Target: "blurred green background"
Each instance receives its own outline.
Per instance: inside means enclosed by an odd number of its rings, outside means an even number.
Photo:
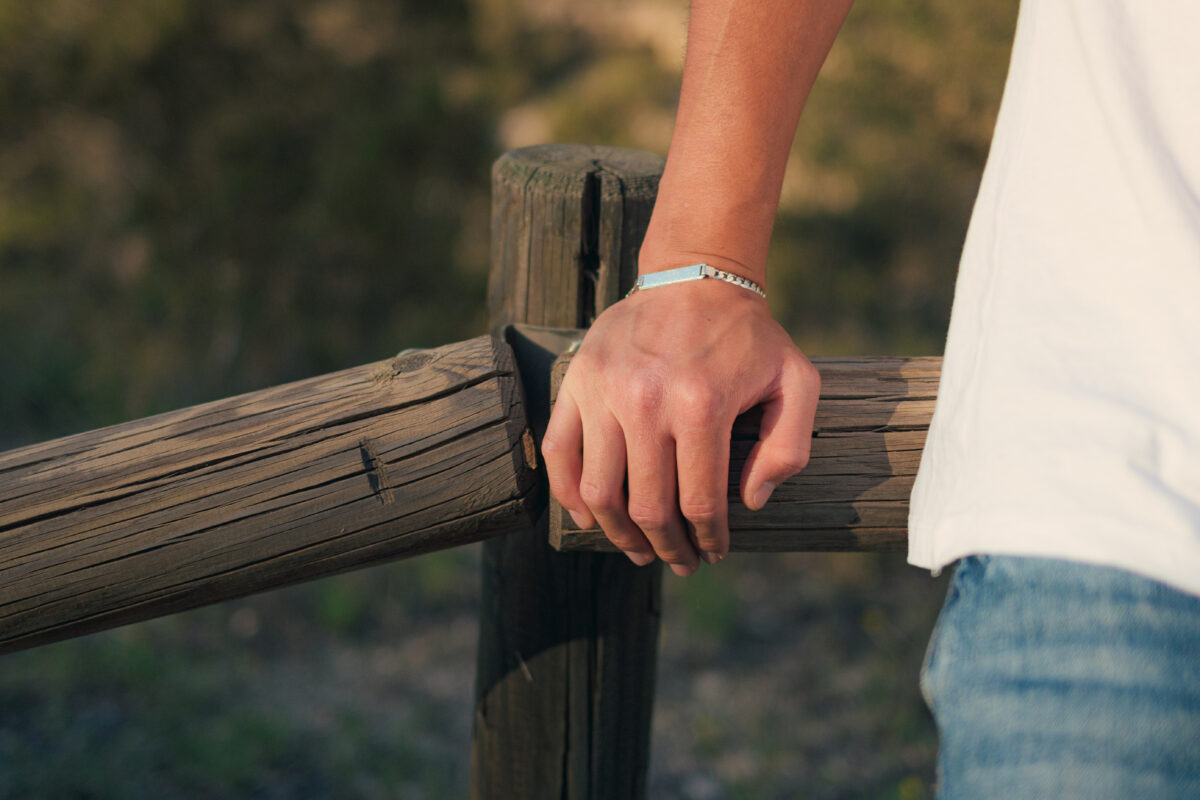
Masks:
[[[667,151],[682,59],[687,9],[683,0],[252,0],[0,0],[0,448],[7,448],[386,357],[401,349],[464,339],[485,331],[489,163],[510,146],[575,140]],[[0,798],[380,797],[433,798],[463,796],[469,739],[478,553],[469,547],[0,658]],[[772,308],[809,354],[940,354],[958,256],[1002,89],[1017,0],[875,0],[854,9],[814,91],[793,148],[771,252]],[[943,586],[894,556],[738,556],[685,582],[669,576],[652,780],[654,798],[928,797],[934,733],[915,689],[916,671]]]

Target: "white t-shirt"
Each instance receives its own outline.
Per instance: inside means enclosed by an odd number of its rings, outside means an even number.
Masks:
[[[937,407],[914,490],[910,516],[910,563],[936,570],[967,554],[988,553],[1047,556],[1125,568],[1200,596],[1200,0],[1023,0],[1001,112],[960,264]]]

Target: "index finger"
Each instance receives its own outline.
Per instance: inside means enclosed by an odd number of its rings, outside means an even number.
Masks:
[[[581,528],[592,528],[596,522],[581,496],[579,490],[582,474],[583,425],[580,410],[568,391],[560,391],[551,413],[551,417],[542,441],[541,451],[546,467],[550,491]]]

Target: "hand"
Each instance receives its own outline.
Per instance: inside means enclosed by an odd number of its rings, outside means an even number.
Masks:
[[[720,280],[700,280],[638,292],[605,310],[589,329],[563,380],[542,446],[552,492],[582,529],[599,524],[609,539],[639,566],[661,557],[681,577],[696,571],[699,557],[716,564],[729,550],[727,493],[731,428],[735,417],[760,403],[764,407],[760,435],[745,465],[739,488],[744,504],[751,509],[762,508],[775,486],[807,465],[820,380],[816,370],[771,315],[763,298]]]

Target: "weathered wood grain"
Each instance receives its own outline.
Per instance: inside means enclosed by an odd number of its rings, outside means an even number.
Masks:
[[[645,796],[660,610],[661,565],[637,568],[623,556],[598,553],[556,553],[549,547],[545,516],[534,528],[485,544],[472,768],[471,796],[479,800],[636,800]],[[493,170],[493,227],[490,308],[496,331],[513,322],[571,328],[584,327],[633,284],[636,256],[652,208],[663,159],[624,149],[554,145],[513,151],[500,159]],[[548,381],[537,399],[531,382],[526,384],[535,436],[540,436],[549,412]]]
[[[505,324],[520,323],[566,328],[587,327],[599,312],[621,298],[637,277],[637,254],[652,208],[664,162],[660,156],[624,148],[553,144],[512,150],[496,161],[493,168],[491,267],[489,282],[489,308],[495,332]]]
[[[510,348],[492,337],[403,354],[393,359],[0,454],[0,653],[397,558],[409,556],[526,528],[544,501],[535,473],[536,456]]]
[[[859,551],[900,550],[906,546],[908,502],[935,402],[941,363],[941,358],[868,357],[864,358],[813,358],[822,378],[822,391],[816,417],[809,467],[778,487],[763,510],[752,512],[741,503],[738,486],[742,468],[757,437],[760,416],[756,409],[738,418],[732,430],[729,488],[731,551]],[[599,529],[580,530],[561,506],[550,499],[550,541],[557,550],[615,550]],[[551,378],[552,392],[556,392],[571,357],[565,354],[556,361]]]

